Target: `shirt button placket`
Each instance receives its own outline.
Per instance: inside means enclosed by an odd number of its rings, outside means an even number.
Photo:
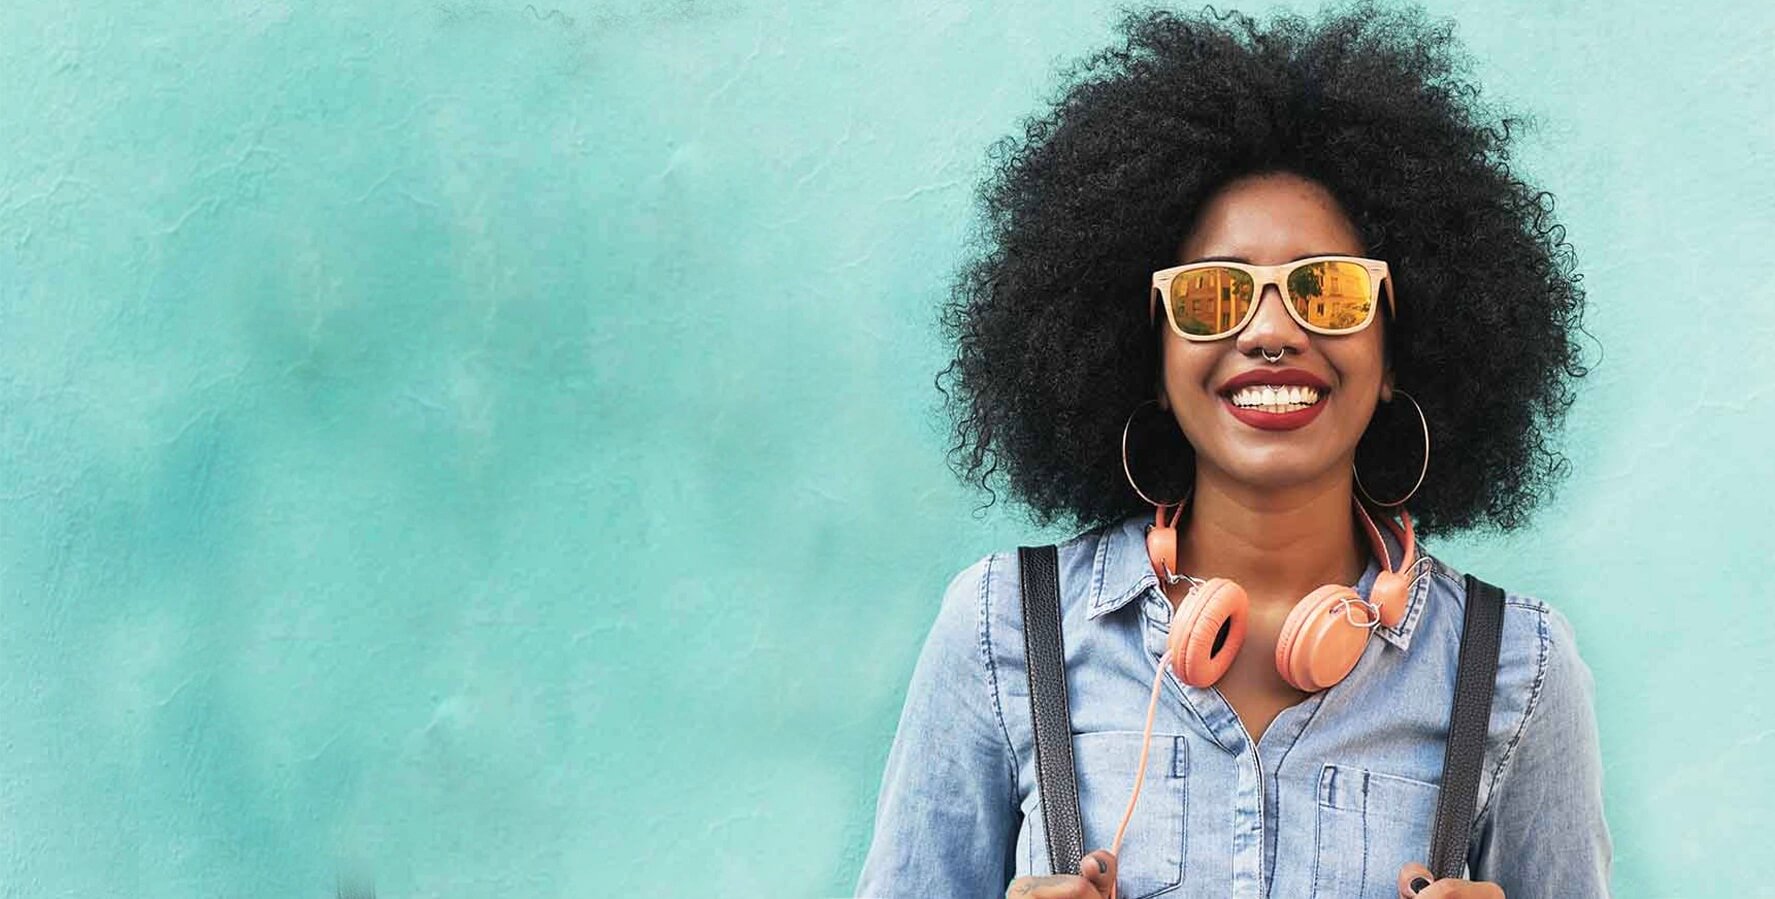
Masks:
[[[1263,774],[1253,746],[1241,733],[1237,761],[1238,779],[1232,866],[1234,877],[1233,896],[1262,898],[1262,862],[1264,842],[1264,799]]]
[[[1228,895],[1242,899],[1259,899],[1263,896],[1264,818],[1265,798],[1264,776],[1255,745],[1230,705],[1218,691],[1187,686],[1177,682],[1189,702],[1201,715],[1218,745],[1231,755],[1237,774],[1234,790],[1231,872],[1232,878]],[[1149,592],[1145,606],[1148,625],[1145,634],[1146,647],[1156,661],[1165,649],[1172,610],[1155,585]]]

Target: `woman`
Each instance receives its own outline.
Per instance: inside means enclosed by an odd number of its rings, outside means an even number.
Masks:
[[[882,783],[859,895],[939,897],[1110,897],[1268,896],[1572,897],[1606,895],[1611,845],[1603,814],[1592,682],[1565,617],[1541,600],[1509,591],[1466,879],[1431,881],[1425,865],[1465,605],[1462,572],[1401,536],[1520,525],[1565,468],[1551,441],[1583,370],[1574,339],[1584,302],[1569,248],[1542,195],[1510,173],[1507,142],[1513,120],[1483,114],[1445,25],[1364,5],[1312,20],[1145,12],[1125,18],[1126,44],[1088,58],[1052,112],[1005,145],[981,198],[989,223],[987,250],[966,268],[945,321],[957,342],[952,401],[968,476],[1001,473],[1042,525],[1063,518],[1088,528],[1058,546],[1069,709],[1087,856],[1079,872],[1049,872],[1036,779],[1015,550],[991,553],[952,579],[914,672]],[[1341,606],[1366,631],[1348,672],[1316,683],[1276,661],[1290,615],[1316,589],[1335,583],[1358,594]],[[1220,619],[1211,661],[1186,660],[1167,634],[1196,624],[1215,578],[1243,587],[1238,637]],[[1175,521],[1175,555],[1166,557],[1148,530]],[[1384,603],[1374,585],[1393,569],[1404,588]]]

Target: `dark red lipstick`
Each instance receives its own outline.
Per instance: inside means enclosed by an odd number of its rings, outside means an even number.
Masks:
[[[1293,430],[1304,426],[1316,418],[1326,403],[1331,388],[1323,379],[1303,369],[1253,369],[1236,375],[1222,383],[1217,392],[1229,414],[1241,422],[1261,430]],[[1318,399],[1312,404],[1297,410],[1285,412],[1271,412],[1256,408],[1241,407],[1233,403],[1231,396],[1243,387],[1254,386],[1309,386],[1317,391]]]

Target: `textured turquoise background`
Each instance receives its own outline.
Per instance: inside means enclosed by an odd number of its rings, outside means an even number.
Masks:
[[[1051,537],[963,488],[945,468],[932,376],[945,362],[934,315],[967,228],[984,149],[1051,91],[1055,66],[1111,39],[1111,4],[446,2],[357,4],[280,2],[13,4],[0,20],[0,895],[329,897],[342,870],[373,876],[379,896],[834,896],[849,892],[868,838],[875,790],[909,671],[947,578],[985,552]],[[1730,895],[1766,890],[1767,823],[1775,810],[1775,617],[1771,617],[1775,307],[1774,5],[1752,3],[1514,2],[1436,3],[1457,20],[1489,94],[1543,120],[1521,148],[1522,168],[1555,192],[1587,278],[1595,370],[1568,432],[1574,474],[1532,531],[1435,543],[1441,555],[1564,609],[1597,676],[1619,896]]]

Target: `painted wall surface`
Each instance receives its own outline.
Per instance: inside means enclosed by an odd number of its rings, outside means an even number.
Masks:
[[[948,577],[987,551],[1053,538],[962,487],[945,467],[933,375],[946,360],[934,316],[969,222],[984,149],[1053,88],[1055,67],[1111,39],[1114,4],[676,2],[10,3],[0,22],[0,896],[332,897],[340,871],[363,871],[382,897],[846,895],[866,847],[878,779],[910,669]],[[1775,332],[1775,5],[1439,0],[1431,10],[1456,17],[1489,95],[1542,118],[1521,146],[1521,168],[1554,191],[1580,260],[1602,357],[1567,431],[1573,475],[1531,531],[1440,543],[1443,556],[1566,611],[1596,675],[1619,896],[1748,895],[1766,889],[1766,825],[1775,807],[1775,616],[1771,616]]]

